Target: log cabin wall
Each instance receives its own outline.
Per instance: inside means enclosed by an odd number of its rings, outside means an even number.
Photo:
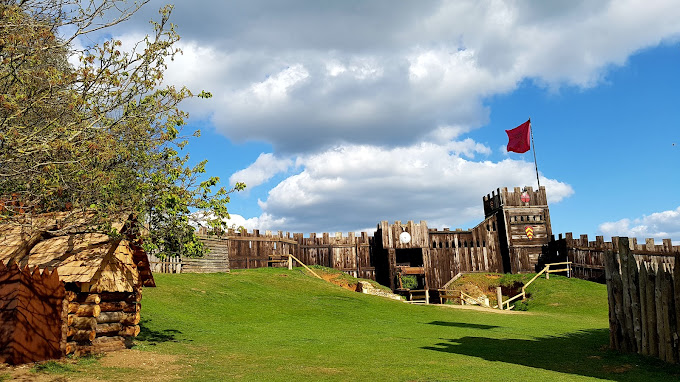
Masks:
[[[140,333],[141,287],[135,287],[132,292],[101,292],[97,293],[81,292],[82,288],[72,283],[68,283],[64,305],[66,313],[64,338],[66,338],[65,354],[85,355],[123,349],[130,346],[134,338]]]

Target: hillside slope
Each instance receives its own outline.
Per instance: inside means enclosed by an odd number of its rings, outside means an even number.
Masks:
[[[158,287],[144,290],[142,331],[138,342],[143,354],[172,355],[182,380],[264,380],[451,381],[516,381],[539,380],[580,381],[600,379],[620,381],[664,381],[678,379],[679,369],[654,360],[616,354],[607,350],[608,339],[606,290],[602,285],[559,277],[535,282],[530,312],[505,315],[432,306],[416,306],[379,297],[355,293],[294,270],[264,268],[234,271],[229,274],[205,274],[155,275]],[[87,368],[88,378],[99,376],[116,379],[153,377],[153,369],[94,366]]]

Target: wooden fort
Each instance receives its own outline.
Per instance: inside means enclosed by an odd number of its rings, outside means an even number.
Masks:
[[[57,306],[49,308],[59,313],[58,327],[54,328],[54,321],[45,321],[36,329],[58,331],[56,348],[63,354],[85,354],[125,348],[140,331],[141,286],[155,286],[146,253],[132,242],[123,238],[112,238],[107,235],[96,233],[83,233],[82,227],[75,226],[64,228],[64,213],[39,215],[28,224],[0,224],[0,264],[7,264],[0,269],[6,276],[0,275],[0,290],[7,291],[0,294],[0,303],[8,317],[27,316],[17,309],[23,305],[36,306],[46,301],[42,292],[30,296],[20,293],[20,284],[29,284],[29,290],[55,289],[52,284],[38,288],[41,282],[58,277],[60,291],[52,294],[58,297]],[[0,332],[15,333],[19,328],[32,326],[20,321],[5,321],[0,323]],[[6,336],[4,347],[19,348],[25,346],[18,336]],[[29,352],[20,356],[12,355],[5,358],[25,361],[31,358]],[[124,229],[125,219],[113,224],[121,233]],[[33,360],[39,360],[43,355],[37,354]],[[53,350],[56,345],[52,344],[47,347]],[[33,337],[39,337],[41,333],[34,333]]]
[[[531,187],[517,188],[511,191],[506,188],[499,189],[483,197],[485,219],[470,230],[431,229],[426,222],[380,222],[374,235],[363,232],[357,235],[351,231],[346,237],[341,233],[310,234],[308,238],[300,234],[267,231],[239,232],[231,230],[220,238],[209,236],[199,230],[206,245],[219,251],[220,255],[228,254],[228,261],[222,261],[220,270],[263,267],[282,265],[289,253],[308,265],[320,265],[338,269],[358,277],[372,279],[398,290],[400,275],[415,275],[421,289],[439,289],[460,272],[504,272],[508,273],[533,272],[543,247],[552,235],[545,187],[535,191]],[[215,268],[211,259],[206,263],[209,269]]]

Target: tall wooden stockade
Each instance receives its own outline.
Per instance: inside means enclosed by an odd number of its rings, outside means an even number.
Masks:
[[[603,236],[596,236],[595,241],[590,241],[587,235],[582,235],[578,238],[574,238],[572,233],[566,233],[565,235],[559,234],[558,239],[553,236],[543,249],[542,261],[538,261],[540,269],[542,262],[549,263],[549,262],[568,261],[572,263],[571,277],[605,283],[605,266],[607,253],[614,250],[617,238],[615,236],[610,242],[604,241]],[[674,262],[672,254],[680,250],[680,246],[673,246],[670,239],[663,239],[661,244],[656,244],[653,238],[648,238],[642,243],[638,243],[637,238],[629,238],[629,245],[636,253],[636,258],[647,261],[658,261],[670,263]]]
[[[653,241],[641,249],[626,237],[612,239],[612,248],[606,251],[604,259],[609,304],[610,344],[613,349],[657,357],[667,362],[676,363],[680,360],[680,265],[680,252],[678,247],[654,246]]]
[[[227,230],[220,235],[208,235],[205,229],[198,229],[199,237],[210,251],[204,258],[192,259],[175,257],[149,258],[152,271],[166,273],[227,272],[231,269],[288,266],[289,256],[295,257],[300,264],[324,266],[342,271],[355,277],[375,280],[395,290],[403,289],[402,276],[416,276],[418,287],[405,291],[410,296],[423,294],[425,301],[439,297],[440,301],[448,296],[443,288],[456,274],[471,272],[503,272],[510,273],[533,272],[552,233],[545,187],[535,190],[531,187],[500,188],[482,197],[485,218],[471,229],[432,229],[423,221],[392,222],[380,221],[373,236],[366,233],[311,233],[307,238],[300,233]],[[402,234],[408,234],[408,239],[402,243]]]
[[[333,234],[325,233],[321,234],[311,233],[307,238],[300,233],[278,232],[253,230],[252,232],[242,232],[230,230],[220,237],[208,236],[199,231],[199,236],[211,251],[207,256],[213,256],[218,245],[228,262],[228,268],[235,269],[244,269],[266,267],[286,267],[288,262],[288,255],[292,255],[305,265],[319,265],[341,270],[355,277],[370,279],[375,279],[375,268],[373,264],[372,253],[373,237],[364,232],[356,236],[354,232],[350,232],[345,236],[340,232]]]

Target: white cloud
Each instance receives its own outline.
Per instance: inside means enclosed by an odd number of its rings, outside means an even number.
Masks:
[[[477,2],[471,1],[418,2],[418,6],[404,3],[378,2],[363,5],[359,13],[351,2],[311,8],[306,2],[290,4],[285,10],[255,1],[231,2],[227,13],[219,2],[189,10],[179,3],[173,16],[187,36],[180,44],[185,53],[168,69],[168,80],[190,85],[197,90],[211,90],[215,96],[214,100],[187,103],[189,110],[212,115],[216,128],[234,141],[261,140],[272,144],[276,152],[303,153],[349,143],[388,146],[407,145],[435,134],[443,126],[479,127],[487,123],[489,112],[482,103],[485,97],[513,91],[519,82],[529,79],[554,89],[566,84],[587,87],[599,84],[610,65],[623,65],[632,53],[680,37],[680,10],[674,0],[638,1]]]
[[[243,216],[236,214],[230,214],[229,219],[224,219],[224,221],[228,227],[236,230],[242,227],[249,231],[254,229],[265,230],[273,230],[285,225],[285,218],[274,219],[271,215],[264,213],[260,217],[244,218]],[[194,227],[207,226],[207,220],[214,219],[214,215],[208,214],[202,211],[199,211],[192,214],[190,218],[190,224]]]
[[[642,241],[646,238],[665,239],[672,238],[675,242],[680,241],[680,206],[677,209],[653,213],[649,215],[643,215],[642,217],[631,219],[626,218],[618,221],[602,223],[599,227],[599,231],[604,235],[609,237],[614,236],[620,236],[635,237]]]
[[[258,156],[255,162],[248,167],[237,172],[230,176],[230,183],[233,187],[238,182],[246,183],[247,189],[251,189],[267,181],[277,174],[285,171],[293,165],[293,160],[285,158],[283,159],[276,158],[272,153],[263,153]]]
[[[484,153],[489,149],[470,140],[448,144],[420,143],[412,146],[392,149],[361,145],[346,145],[320,153],[297,157],[296,163],[302,171],[285,179],[269,191],[267,199],[258,203],[270,221],[279,219],[286,227],[276,228],[298,232],[312,232],[346,230],[353,231],[372,226],[381,220],[427,220],[431,227],[459,227],[463,224],[475,224],[483,219],[482,197],[500,186],[514,187],[519,184],[535,184],[535,175],[532,163],[507,159],[497,163],[488,161],[477,162],[464,159],[451,148],[466,146],[469,153]],[[541,183],[546,186],[550,203],[555,203],[574,193],[570,186],[557,180],[542,178]]]

